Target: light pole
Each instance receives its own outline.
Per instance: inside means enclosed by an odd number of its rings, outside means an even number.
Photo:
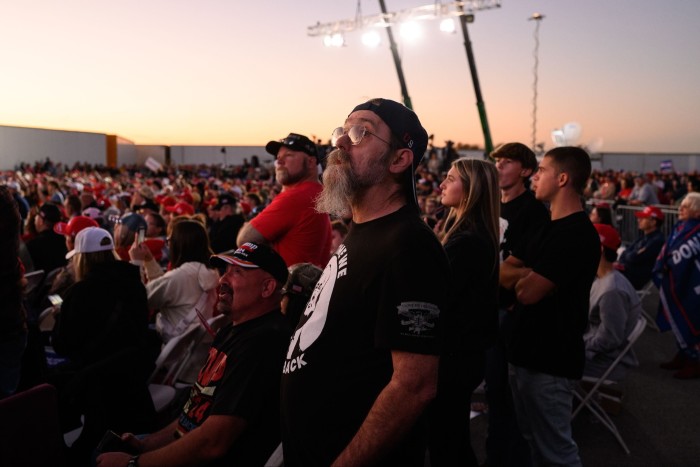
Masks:
[[[464,43],[470,70],[476,98],[476,102],[481,124],[484,137],[485,147],[484,159],[488,158],[490,154],[493,150],[493,146],[484,103],[481,92],[475,60],[467,27],[467,22],[473,22],[474,15],[460,14],[460,22],[462,31],[464,38]],[[460,4],[459,8],[463,13],[463,8]]]
[[[536,133],[537,123],[537,100],[538,94],[537,90],[538,82],[538,67],[539,61],[538,57],[539,45],[539,29],[541,21],[545,16],[535,12],[528,20],[531,21],[535,21],[535,30],[533,35],[535,40],[535,47],[533,53],[534,60],[533,75],[533,94],[532,105],[533,103],[532,119],[531,148],[533,152],[537,153]]]
[[[391,26],[389,24],[386,28],[393,60],[395,65],[401,89],[404,105],[410,109],[412,109],[412,105],[411,100],[408,94],[407,88],[398,49],[393,37]],[[382,14],[388,15],[384,0],[379,0],[379,2]]]

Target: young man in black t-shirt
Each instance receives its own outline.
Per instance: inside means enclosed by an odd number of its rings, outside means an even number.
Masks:
[[[327,265],[292,337],[283,370],[282,385],[282,421],[285,466],[372,465],[423,466],[424,446],[419,420],[436,392],[439,348],[437,338],[440,316],[447,295],[448,265],[444,251],[430,229],[420,220],[414,189],[414,171],[427,147],[427,134],[414,113],[399,103],[383,99],[374,99],[356,107],[342,126],[334,131],[332,142],[336,148],[329,156],[324,178],[324,190],[317,204],[319,210],[343,217],[351,215],[353,221],[348,234]]]
[[[571,435],[572,383],[582,376],[585,356],[582,337],[587,325],[589,292],[596,273],[600,244],[597,232],[586,215],[581,200],[581,195],[591,169],[589,157],[584,150],[574,147],[559,147],[546,153],[533,179],[535,195],[538,200],[549,201],[552,220],[542,232],[538,243],[516,251],[502,263],[501,282],[506,288],[514,288],[517,302],[513,310],[514,324],[508,347],[508,358],[514,369],[514,376],[511,383],[519,428],[530,445],[533,464],[580,466],[578,448]]]
[[[491,465],[526,467],[530,465],[530,451],[527,443],[518,430],[510,386],[508,382],[508,364],[506,356],[506,344],[513,322],[513,315],[507,311],[515,306],[515,291],[499,286],[499,317],[500,323],[499,338],[495,346],[487,351],[485,369],[485,393],[489,408],[488,413],[489,424],[486,445],[487,463]],[[534,152],[522,143],[512,142],[498,147],[491,155],[495,160],[499,176],[499,187],[501,191],[501,261],[505,260],[515,251],[527,250],[527,246],[538,239],[539,231],[550,221],[549,212],[542,202],[535,199],[534,194],[529,189],[529,179],[537,168],[538,163]]]

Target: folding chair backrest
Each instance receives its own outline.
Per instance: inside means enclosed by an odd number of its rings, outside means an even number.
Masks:
[[[603,375],[599,378],[592,391],[597,390],[600,385],[605,381],[619,363],[631,349],[636,340],[640,337],[644,330],[646,325],[645,317],[640,316],[637,322],[632,330],[626,338],[627,343],[623,349],[614,361],[610,365]]]
[[[163,379],[164,384],[174,384],[178,374],[181,370],[188,362],[196,345],[200,342],[207,332],[201,325],[197,324],[192,326],[181,335],[173,338],[165,344],[157,359],[155,368],[149,381],[153,382],[159,373],[167,369],[166,375]]]
[[[0,400],[0,419],[3,425],[3,434],[0,438],[0,465],[7,466],[44,466],[48,467],[64,465],[64,451],[65,447],[59,425],[58,407],[56,389],[48,384],[42,384]]]

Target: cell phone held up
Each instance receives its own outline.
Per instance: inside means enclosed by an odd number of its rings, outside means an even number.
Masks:
[[[138,230],[137,239],[136,238],[137,245],[138,245],[142,244],[145,239],[145,229],[142,228]]]
[[[54,306],[59,306],[61,305],[63,301],[61,297],[60,296],[55,294],[52,294],[47,297],[50,303]]]
[[[113,431],[108,430],[102,438],[96,449],[97,453],[112,452],[125,452],[133,455],[139,452],[126,442],[122,440],[120,436]]]

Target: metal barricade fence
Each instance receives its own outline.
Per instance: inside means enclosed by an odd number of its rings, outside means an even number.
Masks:
[[[620,234],[624,246],[636,241],[640,234],[637,224],[637,219],[634,214],[639,211],[643,210],[644,206],[619,205],[614,208],[611,206],[615,226]],[[673,227],[678,220],[678,209],[676,206],[664,205],[654,205],[663,211],[664,219],[661,229],[667,239]],[[602,202],[609,203],[609,200],[588,200],[586,203],[589,212],[597,204]]]

